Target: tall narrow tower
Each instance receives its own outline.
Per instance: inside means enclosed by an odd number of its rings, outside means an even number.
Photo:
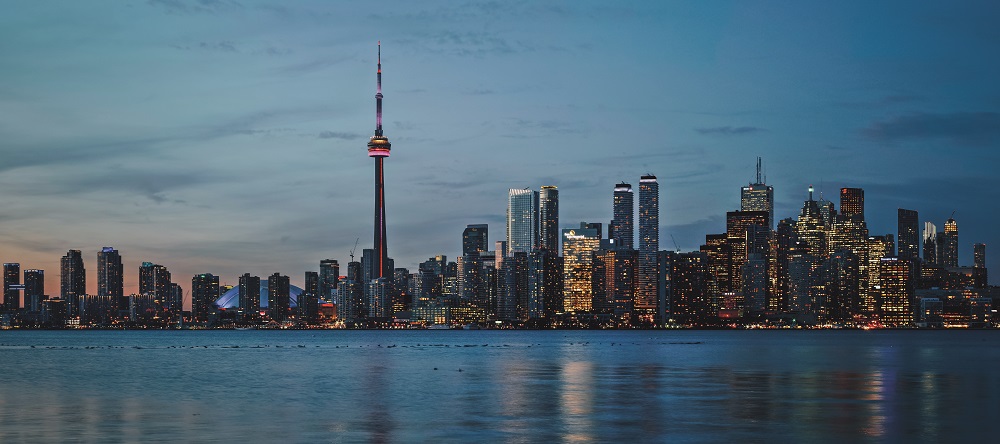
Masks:
[[[388,269],[389,265],[387,251],[383,164],[384,159],[390,155],[391,144],[383,134],[382,123],[382,104],[380,48],[380,41],[378,47],[376,110],[376,129],[368,144],[368,156],[375,158],[375,202],[374,227],[375,273],[374,279],[382,277],[391,277],[392,270]]]

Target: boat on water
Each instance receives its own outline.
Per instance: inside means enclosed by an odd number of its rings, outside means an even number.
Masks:
[[[434,324],[427,326],[427,329],[440,330],[447,330],[452,328],[449,325],[445,324]]]

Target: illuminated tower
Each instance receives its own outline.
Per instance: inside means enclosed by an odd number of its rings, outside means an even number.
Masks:
[[[773,229],[774,222],[774,190],[772,186],[765,184],[762,176],[761,159],[759,156],[757,162],[756,177],[756,181],[746,186],[741,187],[741,211],[764,211],[768,212],[768,229]]]
[[[620,183],[615,185],[613,196],[613,217],[609,231],[609,238],[613,240],[617,248],[633,249],[634,241],[633,221],[634,215],[633,192],[630,184],[626,183]]]
[[[957,267],[959,263],[958,254],[958,230],[957,223],[954,218],[950,218],[945,222],[944,229],[944,241],[942,247],[942,254],[941,261],[943,266],[948,267]]]
[[[374,228],[375,272],[374,278],[389,277],[392,271],[389,267],[387,252],[386,227],[383,165],[384,159],[390,155],[391,144],[383,134],[382,123],[382,104],[380,46],[380,41],[378,47],[376,110],[376,129],[368,144],[368,156],[375,158],[375,198]]]
[[[635,305],[637,309],[648,310],[656,308],[657,298],[658,293],[657,288],[658,277],[657,256],[659,249],[658,235],[659,221],[659,195],[657,177],[652,175],[645,175],[640,178],[639,191],[639,214],[638,218],[639,246],[638,271],[637,275],[638,285]]]

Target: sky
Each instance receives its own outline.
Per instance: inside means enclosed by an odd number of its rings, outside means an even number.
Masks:
[[[145,261],[165,265],[188,292],[192,275],[212,272],[231,285],[244,273],[289,275],[296,285],[326,257],[346,263],[357,239],[359,250],[372,247],[373,165],[365,146],[374,129],[376,42],[382,41],[385,134],[394,147],[385,167],[389,254],[398,266],[416,270],[418,263],[441,253],[452,259],[461,253],[461,232],[467,224],[489,223],[491,242],[503,239],[507,189],[558,185],[562,228],[610,220],[613,184],[653,173],[660,181],[661,249],[697,250],[707,234],[725,231],[725,212],[739,209],[739,187],[753,181],[757,155],[763,158],[767,183],[775,187],[777,219],[797,216],[810,184],[832,201],[841,187],[864,187],[870,233],[896,233],[896,208],[913,209],[940,229],[953,211],[959,226],[960,264],[972,264],[972,243],[986,242],[992,284],[1000,283],[997,193],[1000,161],[1000,4],[993,2],[850,1],[446,2],[375,1],[367,2],[209,0],[54,1],[9,3],[0,17],[0,260],[46,270],[46,293],[58,295],[59,259],[70,248],[83,250],[89,291],[96,292],[96,255],[102,246],[117,247],[124,259],[126,292],[136,292],[139,265]]]

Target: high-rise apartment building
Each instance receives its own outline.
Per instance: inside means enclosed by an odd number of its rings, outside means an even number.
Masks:
[[[209,273],[205,273],[193,276],[192,280],[191,297],[192,301],[191,312],[191,316],[194,322],[208,322],[212,307],[212,304],[220,297],[219,277]]]
[[[28,310],[34,312],[40,312],[42,307],[43,302],[47,299],[44,288],[44,270],[36,269],[28,269],[24,271],[24,288],[23,307]]]
[[[172,311],[178,312],[182,311],[182,307],[174,302],[171,297],[172,291],[172,279],[171,274],[165,266],[154,264],[150,262],[143,262],[139,268],[139,295],[152,295],[155,301],[159,301],[160,305]]]
[[[20,306],[20,294],[21,290],[20,281],[20,263],[3,263],[3,310],[9,312],[13,312],[18,310]]]
[[[902,259],[907,260],[914,260],[919,258],[919,244],[918,211],[905,209],[900,208],[897,213],[898,217],[897,245],[898,251],[897,256]]]
[[[506,255],[510,256],[513,252],[522,252],[527,253],[538,247],[538,214],[539,198],[538,193],[530,189],[510,189],[508,195],[506,232],[507,244]]]
[[[976,243],[973,248],[974,256],[974,268],[986,268],[986,244],[982,243]]]
[[[542,186],[539,193],[539,244],[538,248],[558,254],[560,241],[559,220],[559,194],[556,186]]]
[[[627,183],[620,183],[615,185],[613,196],[613,218],[609,227],[609,239],[612,239],[616,248],[634,249],[634,198],[631,185]]]
[[[658,271],[657,260],[659,249],[659,190],[656,176],[650,175],[645,175],[640,178],[639,189],[639,213],[638,217],[639,233],[639,249],[637,273],[637,288],[635,300],[635,309],[648,312],[656,308],[658,296]]]
[[[290,277],[276,272],[269,276],[268,280],[268,314],[271,319],[280,323],[284,321],[288,318],[290,307]]]
[[[79,305],[78,304],[79,297],[86,294],[86,275],[81,250],[69,250],[66,255],[61,258],[60,263],[60,295],[62,299],[66,301],[67,316],[74,316],[78,314]]]
[[[320,284],[319,296],[327,301],[332,301],[333,295],[333,291],[337,288],[340,276],[340,269],[339,262],[334,259],[324,259],[320,261],[319,272]]]
[[[593,253],[600,248],[600,239],[598,230],[590,228],[562,229],[563,269],[563,298],[564,310],[568,312],[583,312],[592,310],[592,290]],[[586,223],[582,223],[580,227],[586,227]]]
[[[950,218],[945,222],[944,229],[944,241],[942,247],[942,265],[946,267],[959,267],[959,249],[958,230],[957,223],[954,218]]]
[[[249,273],[244,273],[239,279],[238,295],[239,299],[239,309],[245,321],[252,321],[259,318],[260,306],[260,296],[261,285],[260,278]]]
[[[123,278],[124,272],[121,255],[117,250],[111,247],[104,247],[98,254],[98,267],[97,272],[98,276],[98,296],[110,296],[112,310],[122,310],[128,307],[127,299],[124,296],[124,285]]]
[[[768,213],[768,223],[767,227],[769,230],[774,228],[774,192],[773,187],[764,183],[765,181],[762,176],[761,159],[759,156],[757,160],[756,178],[755,182],[741,188],[741,211],[763,211]]]

